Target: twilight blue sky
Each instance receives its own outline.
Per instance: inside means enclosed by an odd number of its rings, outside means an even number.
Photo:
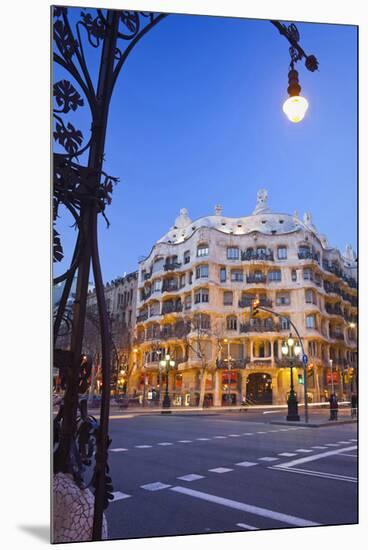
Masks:
[[[320,63],[320,71],[311,74],[300,61],[297,66],[302,93],[309,100],[309,109],[304,120],[298,124],[289,123],[282,111],[282,103],[286,99],[287,77],[289,61],[288,42],[269,21],[201,16],[170,15],[146,35],[133,50],[122,71],[112,99],[106,144],[105,171],[121,180],[114,190],[112,204],[106,212],[111,224],[109,229],[100,219],[100,254],[105,282],[137,268],[138,258],[147,254],[156,240],[171,227],[181,207],[187,207],[192,220],[213,213],[215,203],[220,203],[226,216],[245,216],[253,211],[258,188],[268,188],[270,207],[277,212],[311,211],[317,229],[326,235],[331,244],[343,249],[348,242],[356,248],[357,138],[357,30],[354,26],[298,23],[302,46],[307,53],[316,55]],[[89,125],[88,110],[84,107],[73,119],[87,137]],[[66,230],[63,239],[67,259],[74,239],[72,231]],[[88,57],[92,67],[98,67],[100,50],[92,50]],[[55,80],[66,76],[55,67]]]

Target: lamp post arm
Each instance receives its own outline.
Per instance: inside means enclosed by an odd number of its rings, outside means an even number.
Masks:
[[[263,310],[272,314],[289,322],[291,326],[292,326],[296,333],[302,350],[302,354],[304,355],[304,348],[303,343],[298,330],[295,325],[290,319],[290,318],[284,315],[278,313],[270,309],[266,308],[262,306],[258,306],[258,309]]]

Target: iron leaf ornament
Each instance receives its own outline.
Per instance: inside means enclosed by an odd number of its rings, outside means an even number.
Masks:
[[[84,102],[81,96],[74,87],[68,80],[62,80],[54,84],[53,90],[53,94],[55,98],[57,104],[59,108],[62,108],[58,112],[66,113],[67,113],[71,110],[76,111],[79,106],[83,106]],[[54,112],[57,112],[57,111],[56,108]]]

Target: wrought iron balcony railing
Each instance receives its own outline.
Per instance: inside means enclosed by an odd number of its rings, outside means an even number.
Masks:
[[[243,308],[250,307],[254,298],[255,297],[250,298],[246,297],[248,298],[243,298],[239,300],[238,305],[238,307]],[[258,305],[271,308],[273,304],[272,300],[271,300],[267,298],[260,298],[260,304]]]
[[[303,260],[306,259],[310,259],[319,262],[319,256],[317,253],[309,251],[302,251],[298,252],[298,258]]]
[[[182,263],[178,262],[170,262],[172,263],[168,263],[164,264],[164,270],[167,271],[172,271],[178,269],[182,266]]]
[[[179,289],[179,286],[177,281],[173,282],[165,281],[163,281],[162,288],[162,292],[173,291],[175,291]]]
[[[331,337],[329,338],[340,340],[344,340],[344,334],[340,332],[332,331],[330,330],[329,336]]]
[[[246,282],[250,284],[251,283],[266,283],[267,279],[266,275],[262,274],[263,275],[247,275],[246,278]]]
[[[254,320],[250,322],[246,323],[240,324],[240,329],[239,329],[241,333],[254,332],[277,332],[287,330],[289,330],[290,326],[288,327],[284,324],[276,323],[272,320],[267,319],[265,320]]]
[[[137,322],[143,322],[147,320],[148,318],[148,310],[147,312],[139,314],[137,317]]]
[[[177,304],[169,303],[163,303],[161,313],[162,315],[175,312],[181,312],[183,309],[183,307],[182,303],[175,303]]]
[[[341,306],[339,305],[325,304],[325,311],[330,314],[341,315],[342,317],[343,313]]]
[[[274,255],[272,251],[266,252],[250,252],[245,251],[241,252],[241,260],[244,261],[252,261],[256,260],[265,261],[274,261]]]
[[[250,361],[250,357],[245,357],[247,358],[239,359],[232,359],[228,360],[227,358],[223,359],[217,359],[216,362],[216,367],[219,369],[229,369],[227,370],[236,369],[242,369],[246,368],[246,366]]]

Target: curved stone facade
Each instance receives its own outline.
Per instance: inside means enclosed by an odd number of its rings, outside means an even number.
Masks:
[[[295,324],[300,334],[308,360],[307,381],[309,400],[320,401],[332,388],[343,397],[355,389],[356,365],[357,307],[356,258],[350,246],[344,255],[328,245],[326,238],[318,233],[309,213],[301,220],[295,215],[272,213],[267,204],[267,191],[258,192],[256,207],[252,215],[239,218],[223,217],[221,206],[216,206],[214,215],[192,221],[184,208],[166,236],[155,243],[148,257],[140,263],[138,277],[137,319],[130,390],[148,391],[162,387],[165,376],[160,370],[159,360],[169,353],[177,365],[169,374],[169,389],[175,405],[197,405],[204,392],[206,404],[240,403],[245,397],[250,402],[285,403],[290,384],[290,370],[283,359],[281,347],[290,332],[296,335],[288,322],[287,317]],[[301,399],[303,393],[301,364],[294,369],[295,383]],[[255,318],[251,317],[251,302],[258,295],[262,307],[272,311],[260,310]]]

